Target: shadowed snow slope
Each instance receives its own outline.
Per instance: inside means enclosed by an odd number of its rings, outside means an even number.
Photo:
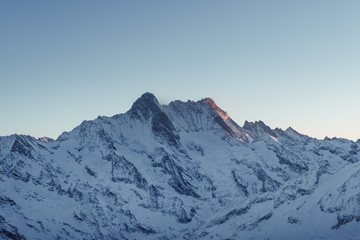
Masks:
[[[128,112],[110,117],[99,117],[92,121],[85,121],[70,132],[65,132],[56,141],[46,138],[36,139],[30,136],[14,135],[0,138],[0,239],[318,239],[360,239],[360,164],[359,159],[360,143],[344,139],[317,140],[301,134],[292,129],[272,129],[261,121],[253,123],[246,122],[242,128],[209,98],[194,102],[173,101],[168,105],[161,105],[153,94],[145,93],[136,101]]]

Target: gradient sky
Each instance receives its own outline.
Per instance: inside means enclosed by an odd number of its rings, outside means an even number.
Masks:
[[[284,0],[280,1],[215,1],[207,0],[185,1],[79,1],[27,1],[1,0],[0,8],[0,135],[27,134],[37,137],[44,136],[55,138],[64,131],[69,131],[85,120],[91,120],[100,115],[109,116],[127,111],[141,94],[148,91],[154,93],[161,103],[166,104],[173,100],[199,100],[209,96],[241,126],[245,120],[262,120],[272,128],[279,127],[285,129],[290,126],[302,133],[319,138],[336,136],[355,140],[360,138],[360,1],[307,0],[303,1]]]

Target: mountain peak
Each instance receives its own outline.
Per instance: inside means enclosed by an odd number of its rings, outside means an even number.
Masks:
[[[217,124],[221,126],[221,127],[228,135],[236,138],[243,142],[248,142],[249,140],[246,133],[237,123],[233,121],[227,113],[227,112],[218,107],[213,99],[209,98],[206,98],[201,100],[200,99],[199,103],[203,104],[209,108],[210,110],[216,114],[216,116],[214,119]]]
[[[245,121],[243,128],[247,132],[248,132],[251,137],[255,139],[256,139],[263,136],[267,134],[271,136],[275,136],[276,138],[276,133],[268,126],[262,121],[261,120],[259,121],[251,122]]]
[[[205,98],[199,101],[202,102],[204,103],[213,106],[211,105],[216,105],[213,99],[208,97],[209,98]]]
[[[154,94],[147,92],[135,101],[130,110],[132,119],[133,118],[139,119],[142,117],[146,119],[149,119],[150,115],[152,115],[152,113],[161,111],[160,109],[160,105]]]
[[[262,121],[261,120],[253,122],[249,122],[246,120],[243,127],[245,129],[251,130],[255,128],[263,129],[263,130],[267,131],[271,131],[270,127],[268,126]]]
[[[144,92],[146,93],[142,94],[140,98],[138,98],[146,101],[150,101],[150,100],[158,102],[154,94],[149,92]]]
[[[200,102],[208,106],[216,111],[222,111],[223,113],[223,110],[216,105],[215,101],[211,98],[205,98],[199,101]]]
[[[56,141],[55,140],[51,138],[44,136],[45,137],[41,137],[36,140],[38,140],[45,143],[52,142]]]
[[[228,114],[226,113],[228,112],[226,112],[216,105],[215,101],[211,98],[206,98],[201,100],[200,101],[200,102],[208,106],[212,109],[224,120],[226,120],[230,118]]]
[[[152,93],[144,93],[127,113],[110,117],[100,117],[91,121],[85,121],[69,133],[63,133],[53,144],[45,144],[29,136],[15,135],[0,138],[0,203],[1,207],[0,222],[0,239],[140,239],[243,239],[278,238],[291,239],[295,236],[302,239],[326,239],[330,236],[341,236],[345,239],[354,239],[359,232],[360,186],[359,144],[341,139],[332,142],[304,137],[293,130],[271,129],[263,121],[245,122],[244,129],[236,124],[230,117],[224,119],[225,113],[209,98],[194,102],[175,101],[167,105],[160,105]],[[302,224],[315,217],[322,224]]]

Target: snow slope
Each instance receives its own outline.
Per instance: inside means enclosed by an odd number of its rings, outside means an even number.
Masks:
[[[185,102],[175,101],[165,106],[160,104],[152,93],[145,93],[136,101],[128,112],[110,117],[100,117],[92,121],[85,121],[70,132],[65,132],[56,141],[46,138],[36,139],[30,136],[16,135],[0,138],[0,239],[318,239],[360,239],[360,166],[359,159],[360,143],[344,139],[317,140],[301,134],[290,128],[286,130],[269,128],[264,122],[246,123],[241,127],[235,122],[209,98],[196,102]]]

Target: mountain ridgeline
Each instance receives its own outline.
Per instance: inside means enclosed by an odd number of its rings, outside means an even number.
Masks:
[[[71,131],[61,134],[57,140],[46,138],[36,139],[30,136],[13,135],[0,138],[0,239],[274,239],[360,239],[360,143],[344,139],[330,139],[318,140],[299,133],[293,129],[272,129],[263,122],[247,122],[241,127],[210,98],[194,102],[173,101],[168,105],[161,105],[153,94],[145,93],[136,101],[128,112],[110,117],[99,117],[92,121],[86,121]]]

